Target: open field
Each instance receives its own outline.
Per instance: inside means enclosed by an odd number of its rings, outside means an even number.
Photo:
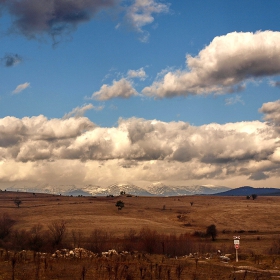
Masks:
[[[272,240],[280,234],[280,197],[259,197],[255,200],[248,200],[244,197],[193,196],[177,197],[129,197],[125,196],[117,197],[66,197],[43,194],[0,192],[0,205],[1,213],[7,213],[17,221],[15,227],[19,229],[28,229],[39,223],[46,226],[53,221],[65,220],[68,230],[81,230],[85,235],[89,235],[96,228],[112,232],[116,236],[122,237],[130,228],[139,231],[142,227],[147,227],[160,233],[171,234],[192,233],[196,231],[204,231],[208,225],[215,224],[218,231],[217,242],[222,242],[229,245],[233,243],[232,239],[233,235],[241,235],[241,250],[251,250],[262,253],[265,248],[271,246]],[[115,205],[118,200],[122,200],[126,205],[120,212]],[[13,201],[17,197],[23,202],[18,209]]]
[[[75,247],[71,238],[71,231],[81,232],[84,238],[89,237],[94,230],[100,229],[110,234],[113,240],[119,240],[129,233],[132,228],[138,234],[144,227],[157,232],[157,236],[164,235],[177,236],[187,234],[192,237],[195,232],[205,232],[208,225],[214,224],[218,231],[217,240],[213,242],[208,238],[193,238],[194,242],[200,242],[196,250],[201,251],[201,256],[196,258],[185,258],[183,252],[180,256],[152,255],[137,255],[137,258],[116,256],[105,260],[97,258],[76,261],[63,259],[54,260],[50,258],[38,261],[31,252],[27,260],[21,261],[10,252],[8,257],[4,251],[0,257],[0,279],[11,279],[13,256],[17,260],[14,269],[14,279],[141,279],[270,279],[274,279],[280,276],[280,255],[269,255],[272,244],[280,238],[280,197],[259,197],[255,200],[248,200],[244,197],[193,196],[177,197],[130,197],[125,195],[117,197],[67,197],[55,195],[10,192],[0,192],[0,208],[1,214],[6,213],[17,222],[12,229],[30,231],[34,226],[41,224],[43,229],[48,229],[49,225],[57,221],[66,221],[68,243]],[[233,238],[236,234],[240,236],[239,263],[235,263],[233,244]],[[218,248],[224,253],[231,254],[231,262],[222,264],[219,256],[214,255]],[[125,205],[121,211],[115,205],[118,200],[122,200]],[[18,208],[14,203],[16,197],[23,202]],[[205,252],[211,252],[211,260],[205,257]],[[109,244],[114,249],[114,241]],[[25,277],[21,272],[25,269]]]

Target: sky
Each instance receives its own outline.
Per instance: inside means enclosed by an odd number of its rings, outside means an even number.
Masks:
[[[0,0],[0,189],[8,188],[13,186],[42,187],[46,185],[84,185],[107,186],[114,183],[131,183],[143,187],[158,182],[176,186],[209,185],[219,185],[233,188],[248,185],[255,187],[280,187],[280,38],[279,23],[280,1],[245,0],[181,1],[137,0]]]

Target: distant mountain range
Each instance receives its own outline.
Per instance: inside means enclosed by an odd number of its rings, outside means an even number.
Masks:
[[[162,183],[154,183],[144,188],[139,187],[133,184],[125,183],[118,183],[107,186],[109,187],[88,186],[77,189],[69,190],[63,192],[62,195],[76,195],[78,194],[83,195],[102,196],[113,195],[115,196],[120,194],[120,192],[126,192],[124,193],[136,196],[172,196],[193,195],[197,194],[198,195],[214,194],[219,192],[223,192],[231,189],[230,188],[224,187],[213,186],[209,187],[205,186],[169,186]]]
[[[255,188],[248,186],[244,186],[235,189],[231,189],[223,192],[217,193],[214,195],[223,196],[250,196],[253,194],[255,194],[259,196],[280,196],[280,189],[276,188]]]
[[[80,196],[78,195],[87,196],[102,196],[113,195],[115,196],[120,195],[120,192],[126,192],[124,193],[136,196],[171,196],[194,195],[206,195],[215,194],[220,192],[224,192],[230,190],[230,188],[222,186],[179,186],[169,186],[159,182],[158,183],[154,183],[144,188],[139,187],[133,184],[125,183],[119,183],[113,184],[107,187],[103,187],[92,185],[81,186],[69,185],[65,185],[53,186],[48,184],[44,185],[37,186],[33,188],[25,187],[18,187],[14,186],[6,189],[9,191],[35,192],[66,195]]]
[[[254,188],[249,186],[245,186],[233,189],[223,186],[206,185],[184,186],[174,186],[166,185],[160,182],[156,182],[144,188],[139,187],[133,184],[127,183],[119,183],[113,184],[107,187],[103,187],[92,185],[81,186],[71,185],[64,185],[54,186],[46,184],[47,185],[41,185],[34,188],[22,187],[19,188],[15,186],[7,189],[9,191],[34,192],[66,195],[69,196],[106,196],[111,195],[115,196],[120,195],[121,191],[134,196],[172,196],[195,195],[206,195],[229,196],[245,196],[255,194],[259,196],[280,196],[280,189],[274,188]]]

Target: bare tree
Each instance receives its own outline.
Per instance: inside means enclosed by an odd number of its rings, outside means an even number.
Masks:
[[[71,232],[73,243],[73,247],[81,247],[81,245],[84,240],[83,232],[81,230],[77,231],[78,230],[72,230]]]
[[[20,204],[22,204],[22,201],[18,198],[17,197],[14,201],[15,205],[19,208]]]
[[[16,229],[12,231],[9,237],[9,239],[11,246],[10,248],[14,250],[19,251],[24,250],[28,248],[28,232],[24,229]]]
[[[144,250],[145,251],[151,254],[155,252],[158,244],[159,245],[160,245],[159,240],[159,235],[156,230],[151,230],[151,229],[147,227],[143,227],[140,231],[139,235],[142,246]]]
[[[110,246],[109,242],[112,237],[111,233],[109,233],[106,231],[102,229],[96,229],[92,231],[90,236],[88,239],[88,249],[94,252],[98,253],[108,250]]]
[[[127,251],[131,251],[136,250],[136,249],[138,245],[139,237],[135,229],[129,229],[124,235],[124,241],[125,239],[124,245],[124,249]]]
[[[66,235],[66,222],[63,220],[59,221],[55,221],[51,223],[48,227],[50,233],[50,237],[53,248],[57,248],[61,247],[63,241]]]
[[[38,252],[39,251],[43,248],[45,240],[44,242],[43,227],[41,224],[36,224],[38,225],[35,225],[30,229],[28,237],[28,244],[31,250]]]
[[[215,225],[213,223],[212,225],[208,226],[206,230],[206,234],[207,236],[211,236],[213,242],[214,240],[215,242],[217,235],[217,230]]]
[[[3,213],[1,217],[0,218],[0,239],[3,239],[10,234],[15,223],[15,219],[14,221],[7,213]]]

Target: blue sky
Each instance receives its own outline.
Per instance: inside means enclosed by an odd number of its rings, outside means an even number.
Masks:
[[[0,185],[41,184],[84,184],[103,185],[124,181],[145,185],[158,181],[182,185],[205,184],[236,186],[247,184],[255,186],[277,185],[278,173],[278,141],[277,119],[279,92],[280,54],[279,47],[280,37],[278,20],[280,9],[279,1],[180,1],[134,0],[130,1],[42,0],[0,1],[0,32],[1,36],[0,57],[0,143],[2,147],[0,151]],[[212,139],[204,134],[213,128],[216,132]],[[45,177],[38,178],[35,173],[40,170],[45,172]],[[69,137],[68,125],[77,129]],[[71,166],[69,173],[57,166]],[[185,136],[182,124],[189,126],[188,132]],[[164,177],[161,171],[164,167],[168,171]],[[240,132],[244,137],[244,143],[240,143]],[[177,158],[178,153],[184,154],[184,158]],[[46,130],[38,129],[38,122]],[[228,136],[229,132],[234,131],[234,136]],[[155,123],[166,128],[159,129]],[[11,176],[12,169],[18,171]],[[83,150],[79,145],[83,141]],[[81,173],[76,174],[77,167]]]

